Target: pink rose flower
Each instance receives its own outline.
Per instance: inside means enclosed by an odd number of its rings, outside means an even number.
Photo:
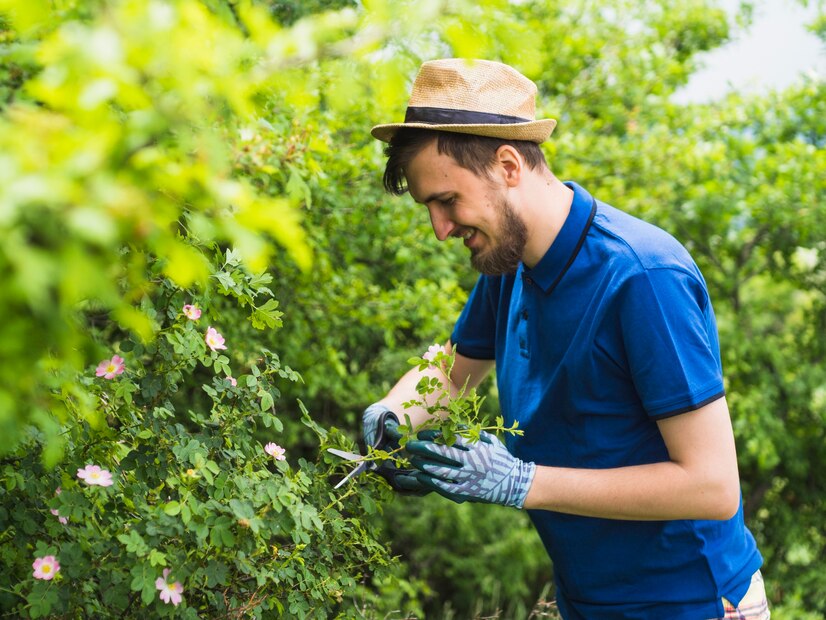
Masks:
[[[106,379],[113,379],[114,377],[123,373],[125,368],[124,359],[117,355],[115,355],[109,360],[102,360],[96,368],[96,376],[100,377],[102,376]]]
[[[265,445],[264,449],[266,453],[273,457],[278,461],[285,460],[285,449],[278,445],[272,442],[270,442]]]
[[[50,513],[55,516],[57,516],[60,523],[62,524],[66,524],[68,523],[68,519],[67,517],[63,517],[59,515],[59,511],[56,509],[50,509]]]
[[[49,555],[35,559],[33,563],[33,577],[37,579],[46,580],[51,580],[60,570],[60,565],[54,556]]]
[[[233,377],[231,375],[227,375],[227,379],[233,387],[236,387],[237,385],[237,380]]]
[[[427,352],[422,355],[423,359],[432,362],[436,357],[439,353],[446,354],[445,348],[437,343],[429,347]]]
[[[182,309],[183,314],[190,320],[197,321],[201,316],[201,310],[196,306],[189,304],[185,304]]]
[[[205,337],[205,341],[208,347],[213,351],[221,349],[227,349],[224,337],[212,327],[210,325],[207,330]]]
[[[59,515],[59,511],[56,509],[50,509],[51,514],[58,517],[59,522],[62,524],[68,524],[68,517],[63,517]],[[58,486],[55,491],[55,496],[59,495],[63,492],[60,486]]]
[[[84,468],[77,470],[77,477],[83,480],[87,485],[94,486],[102,486],[107,487],[113,485],[112,475],[110,471],[103,469],[96,465],[88,465]]]
[[[162,601],[168,604],[170,603],[176,606],[181,603],[182,599],[183,588],[181,583],[177,581],[171,584],[167,583],[167,578],[171,570],[167,568],[163,570],[163,577],[157,578],[155,584],[157,589],[160,590],[160,597]]]

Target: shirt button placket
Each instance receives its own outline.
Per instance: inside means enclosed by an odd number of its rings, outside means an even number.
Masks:
[[[519,351],[526,357],[530,357],[530,351],[528,348],[528,308],[522,308],[522,310],[519,314],[520,321],[519,322]]]
[[[529,330],[528,326],[529,310],[524,306],[519,312],[518,330],[519,338],[519,346],[521,355],[526,358],[530,358],[530,353],[528,339],[528,334]],[[533,283],[532,279],[527,276],[523,276],[524,285],[532,285]]]

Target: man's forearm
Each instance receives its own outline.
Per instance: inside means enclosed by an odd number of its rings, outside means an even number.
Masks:
[[[538,466],[524,505],[525,509],[542,509],[577,515],[628,520],[723,519],[731,518],[739,506],[739,485],[735,491],[729,481],[717,476],[695,476],[673,461],[611,469],[576,469]]]
[[[450,397],[455,397],[460,387],[465,386],[469,389],[477,386],[493,367],[493,360],[477,360],[455,353],[449,379],[444,370],[431,366],[420,372],[417,366],[409,370],[379,402],[394,412],[403,423],[405,414],[409,416],[414,428],[431,418],[425,407],[432,407],[446,391],[445,386],[449,386]],[[424,397],[418,393],[417,386],[424,376],[440,379],[443,387]],[[419,401],[424,400],[424,405],[405,408],[403,404],[414,400]],[[452,354],[452,343],[448,342],[445,347],[447,353]]]
[[[395,413],[401,422],[404,423],[405,415],[409,416],[414,428],[432,417],[425,408],[437,404],[439,394],[443,393],[445,389],[438,389],[434,393],[423,396],[418,393],[417,386],[423,377],[436,377],[441,381],[443,386],[448,382],[443,372],[434,368],[429,368],[424,371],[420,371],[416,368],[412,368],[393,386],[386,396],[378,402]],[[426,403],[405,408],[404,404],[414,400]]]
[[[551,467],[538,467],[525,503],[525,508],[536,508],[586,516],[636,520],[708,519],[728,519],[738,510],[740,499],[739,478],[733,432],[725,398],[721,397],[697,410],[670,417],[657,422],[671,460],[664,462],[608,469],[575,469]]]

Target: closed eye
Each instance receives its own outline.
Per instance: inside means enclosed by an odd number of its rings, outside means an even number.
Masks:
[[[433,202],[435,202],[446,207],[452,207],[456,201],[456,197],[454,194],[447,192],[442,192],[438,193],[435,193],[428,196],[422,200],[422,204],[428,205]]]

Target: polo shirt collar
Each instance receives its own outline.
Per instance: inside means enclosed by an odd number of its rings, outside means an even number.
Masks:
[[[594,216],[596,209],[596,202],[588,192],[576,183],[570,182],[565,182],[566,186],[573,190],[574,195],[570,211],[559,233],[546,253],[534,267],[530,269],[520,263],[519,272],[526,283],[532,282],[539,286],[546,294],[551,292],[562,278],[572,263],[581,247]]]

